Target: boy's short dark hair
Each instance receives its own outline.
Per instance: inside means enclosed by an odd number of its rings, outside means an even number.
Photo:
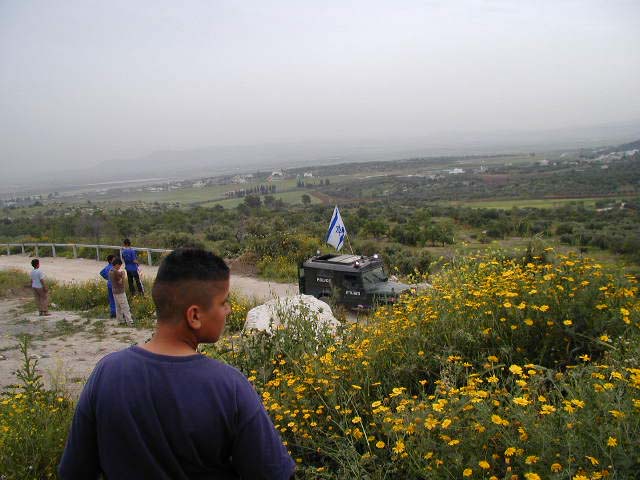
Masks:
[[[115,266],[116,265],[122,265],[123,262],[122,261],[120,257],[116,257],[112,260],[111,264]]]
[[[215,283],[229,280],[229,269],[224,260],[211,252],[202,249],[192,248],[183,248],[171,252],[162,262],[159,267],[152,291],[152,297],[156,307],[158,321],[180,320],[183,313],[188,307],[195,304],[207,308],[211,305],[212,297],[216,287]]]
[[[115,257],[115,255],[111,254],[109,254],[108,256],[107,254],[106,261],[109,263],[111,263]]]
[[[32,267],[34,268],[38,268],[39,264],[39,259],[33,259],[31,262]]]
[[[132,245],[131,244],[131,242],[129,238],[125,238],[123,241],[123,245],[128,246]]]

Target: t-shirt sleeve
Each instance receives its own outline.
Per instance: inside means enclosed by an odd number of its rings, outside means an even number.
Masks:
[[[100,272],[100,274],[104,279],[109,280],[108,270],[108,266],[105,266]]]
[[[100,473],[95,415],[92,403],[93,391],[96,379],[99,375],[99,365],[91,375],[84,388],[78,401],[65,448],[59,466],[59,477],[64,480],[87,479],[97,479]]]
[[[233,444],[232,461],[234,467],[242,478],[287,480],[291,478],[295,470],[295,463],[284,446],[280,437],[262,404],[259,397],[249,382],[244,377],[237,387],[237,402],[238,412],[236,425],[237,429]]]

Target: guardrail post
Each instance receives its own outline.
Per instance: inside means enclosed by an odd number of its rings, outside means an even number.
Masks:
[[[7,244],[7,254],[9,257],[10,253],[10,246],[11,245]]]
[[[97,244],[96,247],[96,261],[98,261],[99,263],[100,259],[99,247]]]
[[[73,255],[74,259],[77,259],[77,248],[76,244],[74,244],[72,245],[73,251]]]
[[[38,257],[39,257],[39,246],[36,242],[35,247],[35,256]]]
[[[56,251],[55,244],[51,244],[52,250],[52,256],[55,257],[56,257]]]
[[[23,256],[25,253],[25,249],[24,244],[21,244],[21,248]]]
[[[148,264],[151,266],[153,265],[152,260],[152,255],[151,250],[147,249],[146,251],[148,260]]]

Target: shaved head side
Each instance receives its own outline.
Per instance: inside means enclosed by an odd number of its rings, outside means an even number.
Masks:
[[[187,309],[194,304],[206,310],[210,307],[214,296],[224,289],[225,281],[195,281],[191,280],[182,283],[172,282],[155,282],[152,292],[152,295],[156,310],[158,322],[174,323],[178,323],[182,320]]]
[[[229,268],[221,258],[210,252],[199,249],[179,249],[174,251],[165,258],[160,265],[152,291],[152,296],[156,309],[158,321],[176,323],[182,320],[186,310],[192,305],[197,305],[206,309],[210,307],[214,295],[224,288],[230,276]]]

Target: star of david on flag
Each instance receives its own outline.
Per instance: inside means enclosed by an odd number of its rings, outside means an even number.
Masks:
[[[343,222],[337,206],[336,206],[333,213],[330,224],[327,234],[325,242],[335,247],[337,252],[343,247],[345,238],[347,233]]]

